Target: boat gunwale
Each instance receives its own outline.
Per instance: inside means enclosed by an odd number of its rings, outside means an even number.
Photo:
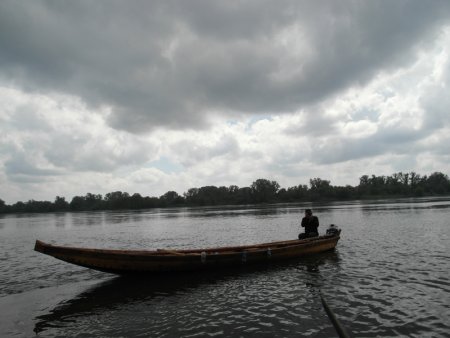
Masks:
[[[331,241],[339,241],[340,235],[325,235],[301,240],[292,240],[233,247],[225,247],[201,249],[168,250],[164,249],[148,250],[131,250],[103,249],[87,248],[53,245],[36,239],[35,250],[42,253],[50,255],[55,253],[91,255],[93,254],[102,256],[108,255],[126,258],[138,258],[136,257],[148,258],[152,257],[164,259],[176,259],[194,257],[198,257],[205,253],[208,255],[217,255],[225,257],[243,253],[244,252],[251,254],[266,252],[270,249],[274,253],[283,250],[290,250],[299,247],[304,248],[317,245]]]

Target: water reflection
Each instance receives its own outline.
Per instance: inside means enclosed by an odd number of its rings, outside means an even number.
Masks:
[[[302,260],[304,266],[307,271],[310,272],[316,273],[320,272],[320,266],[327,264],[331,264],[335,267],[339,268],[341,259],[337,250],[326,252],[309,257]]]
[[[332,251],[323,253],[306,258],[302,260],[302,264],[297,266],[297,269],[305,273],[304,275],[306,288],[311,292],[315,294],[325,285],[327,285],[327,276],[329,276],[329,271],[325,271],[327,272],[323,275],[321,272],[321,267],[326,266],[326,270],[329,270],[332,265],[335,271],[339,272],[340,268],[340,257],[338,251],[334,250]]]
[[[54,220],[54,224],[56,227],[63,228],[67,225],[67,218],[68,214],[66,213],[57,213],[59,214],[55,214]]]
[[[112,223],[116,224],[121,223],[126,223],[133,222],[131,223],[140,222],[143,220],[147,213],[145,210],[136,210],[131,213],[126,211],[127,212],[113,212],[103,213],[104,218],[104,222],[109,223],[107,224]]]
[[[63,327],[65,322],[69,322],[73,320],[72,318],[79,317],[84,315],[88,316],[101,311],[118,307],[127,303],[149,301],[155,298],[165,297],[169,297],[181,291],[195,288],[203,283],[214,282],[214,275],[207,276],[187,274],[182,276],[172,276],[166,277],[162,276],[149,278],[129,277],[116,277],[108,281],[102,283],[78,295],[72,299],[59,304],[47,314],[39,316],[35,318],[36,322],[34,330],[37,333],[41,332],[48,328],[57,327]]]
[[[188,273],[159,276],[141,276],[117,277],[99,284],[81,293],[72,299],[60,303],[48,313],[35,318],[34,332],[38,334],[48,330],[61,330],[79,320],[117,310],[153,306],[164,303],[173,303],[180,300],[176,298],[188,295],[198,298],[197,293],[206,300],[205,306],[213,306],[205,289],[213,289],[219,298],[232,285],[234,289],[240,288],[244,292],[251,285],[260,283],[264,280],[268,292],[272,294],[267,300],[271,297],[276,298],[280,288],[285,292],[293,287],[305,285],[307,290],[316,293],[323,281],[320,271],[320,267],[329,264],[338,264],[340,259],[335,250],[299,260],[269,265],[237,268],[228,270],[198,273]],[[183,310],[189,311],[189,304],[182,304]],[[229,311],[241,312],[242,308],[230,309]],[[284,279],[289,276],[288,284]]]
[[[71,225],[76,226],[93,226],[101,224],[103,224],[104,220],[104,212],[94,211],[89,212],[71,213]]]
[[[263,216],[269,216],[273,215],[275,216],[285,214],[295,214],[302,213],[305,208],[315,208],[311,203],[284,203],[282,204],[247,205],[233,206],[234,205],[226,206],[204,207],[196,207],[186,208],[187,216],[192,218],[199,217],[203,218],[206,217],[233,217],[246,215],[261,216],[261,218],[266,218]]]

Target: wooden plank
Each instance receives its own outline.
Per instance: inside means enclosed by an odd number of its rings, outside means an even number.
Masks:
[[[250,250],[253,248],[269,248],[283,246],[287,246],[297,244],[307,243],[313,241],[320,240],[318,239],[323,239],[324,236],[320,236],[318,237],[309,238],[301,240],[295,239],[297,240],[292,240],[272,242],[250,245],[233,246],[225,247],[212,248],[198,249],[187,249],[173,250],[182,253],[194,253],[198,252],[199,253],[203,252],[203,251],[207,253],[214,252],[235,251]]]
[[[158,249],[156,250],[158,253],[167,254],[178,255],[183,256],[186,254],[175,250],[165,249]]]

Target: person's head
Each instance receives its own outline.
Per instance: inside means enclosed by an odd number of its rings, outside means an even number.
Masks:
[[[308,217],[312,216],[312,210],[310,209],[306,209],[305,212],[305,216]]]

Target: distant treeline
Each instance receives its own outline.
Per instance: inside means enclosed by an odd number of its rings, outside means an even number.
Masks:
[[[117,191],[108,193],[104,196],[97,194],[88,193],[84,196],[76,196],[68,203],[64,197],[57,196],[54,202],[30,200],[26,202],[18,202],[12,205],[6,205],[4,201],[0,199],[0,213],[23,213],[69,211],[81,211],[104,210],[161,208],[176,206],[192,206],[235,205],[286,202],[299,202],[325,200],[339,200],[358,199],[378,197],[400,197],[450,194],[450,181],[448,176],[440,172],[436,172],[428,176],[422,176],[413,172],[409,173],[398,172],[390,176],[371,176],[365,175],[359,178],[359,186],[332,186],[329,181],[318,178],[310,179],[309,185],[300,185],[282,189],[277,182],[266,179],[257,179],[248,187],[240,187],[233,185],[226,187],[206,186],[199,188],[191,188],[181,196],[176,191],[170,191],[159,197],[144,197],[137,193],[131,195],[126,192]]]

